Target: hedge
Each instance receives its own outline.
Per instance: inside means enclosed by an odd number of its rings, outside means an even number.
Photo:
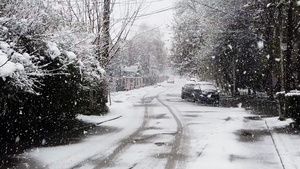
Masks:
[[[286,116],[292,118],[298,124],[300,124],[300,93],[289,93],[285,94],[285,104]]]
[[[277,99],[279,103],[280,111],[281,112],[280,119],[288,118],[292,118],[297,124],[300,124],[300,92],[298,91],[292,91],[288,93],[280,92],[275,95],[277,95]]]

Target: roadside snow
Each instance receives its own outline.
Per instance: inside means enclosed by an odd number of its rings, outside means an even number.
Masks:
[[[274,132],[274,129],[281,129],[287,127],[293,122],[295,122],[291,119],[288,119],[284,121],[279,121],[278,118],[265,118],[266,122],[270,128],[271,129],[271,133],[277,149],[281,157],[285,169],[296,169],[300,168],[300,144],[299,133],[279,132]]]
[[[266,121],[268,125],[268,126],[271,130],[275,128],[283,128],[288,126],[295,121],[290,118],[287,119],[283,121],[279,120],[279,118],[277,117],[271,117],[269,118],[264,118]]]

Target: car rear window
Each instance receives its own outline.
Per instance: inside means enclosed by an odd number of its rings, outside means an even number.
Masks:
[[[201,84],[200,86],[201,90],[217,90],[215,86],[211,84]]]
[[[185,88],[189,88],[188,89],[194,88],[195,84],[187,84],[186,83]]]
[[[200,85],[195,85],[194,89],[196,90],[200,90],[200,88],[201,90]]]

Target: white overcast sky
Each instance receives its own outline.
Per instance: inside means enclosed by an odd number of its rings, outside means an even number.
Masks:
[[[139,17],[135,22],[132,28],[131,27],[131,32],[129,36],[129,38],[133,36],[138,29],[141,24],[145,24],[152,27],[157,27],[163,35],[163,39],[168,47],[170,47],[170,40],[172,36],[171,25],[171,23],[173,19],[173,11],[174,13],[173,7],[176,0],[143,0],[143,8],[139,15],[141,15],[144,17]],[[120,2],[123,1],[124,3],[124,0],[120,0]]]
[[[141,18],[137,20],[135,25],[137,25],[137,26],[143,23],[147,23],[146,24],[151,26],[158,27],[163,34],[166,39],[164,40],[169,40],[169,39],[171,36],[171,23],[173,19],[173,9],[169,9],[173,7],[175,0],[153,0],[151,1],[153,2],[149,3],[149,7],[146,11],[145,13],[150,15]],[[159,12],[159,11],[163,11],[164,12]],[[152,0],[147,0],[150,1]]]

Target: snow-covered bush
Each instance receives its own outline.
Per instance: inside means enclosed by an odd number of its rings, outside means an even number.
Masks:
[[[39,94],[37,90],[48,84],[43,83],[43,79],[51,77],[65,75],[71,76],[72,75],[67,68],[73,65],[74,69],[78,69],[80,76],[81,90],[95,90],[95,88],[104,88],[99,86],[104,80],[104,70],[100,65],[99,61],[95,57],[95,47],[93,43],[95,36],[84,29],[85,24],[68,21],[68,17],[62,13],[58,6],[40,1],[34,2],[25,1],[23,2],[9,2],[5,7],[6,15],[0,18],[0,47],[1,53],[0,66],[0,77],[8,83],[24,91]],[[54,63],[61,65],[54,67],[49,66]]]
[[[285,94],[285,108],[287,116],[288,117],[290,117],[295,120],[296,123],[300,125],[300,92],[298,91],[292,91],[292,92]]]
[[[279,106],[278,104],[279,108],[279,118],[280,120],[284,120],[285,116],[284,118],[285,114],[285,92],[283,91],[281,92],[277,92],[276,94],[276,98],[278,102]]]
[[[296,123],[300,125],[300,91],[294,90],[287,93],[284,92],[284,91],[276,93],[276,96],[279,103],[280,113],[281,113],[279,118],[281,119],[279,120],[283,120],[286,118],[292,118]]]
[[[34,62],[35,58],[27,53],[26,52],[22,53],[20,53],[11,48],[9,44],[3,41],[0,41],[0,76],[1,80],[5,82],[26,92],[36,93],[37,94],[35,90],[33,89],[37,86],[38,81],[36,77],[42,74],[43,72],[38,66],[36,62]]]
[[[94,108],[88,113],[99,114],[106,109],[106,105],[104,72],[99,63],[95,58],[95,51],[93,43],[94,36],[83,29],[84,25],[79,23],[73,23],[69,21],[55,8],[43,1],[6,1],[6,6],[1,6],[0,9],[4,11],[0,17],[0,117],[1,119],[0,128],[2,135],[0,139],[0,143],[13,142],[18,138],[18,143],[27,141],[29,145],[44,139],[49,135],[71,127],[72,121],[77,113],[83,113],[87,110],[81,107],[93,101]],[[94,100],[90,100],[90,91],[96,96]]]

